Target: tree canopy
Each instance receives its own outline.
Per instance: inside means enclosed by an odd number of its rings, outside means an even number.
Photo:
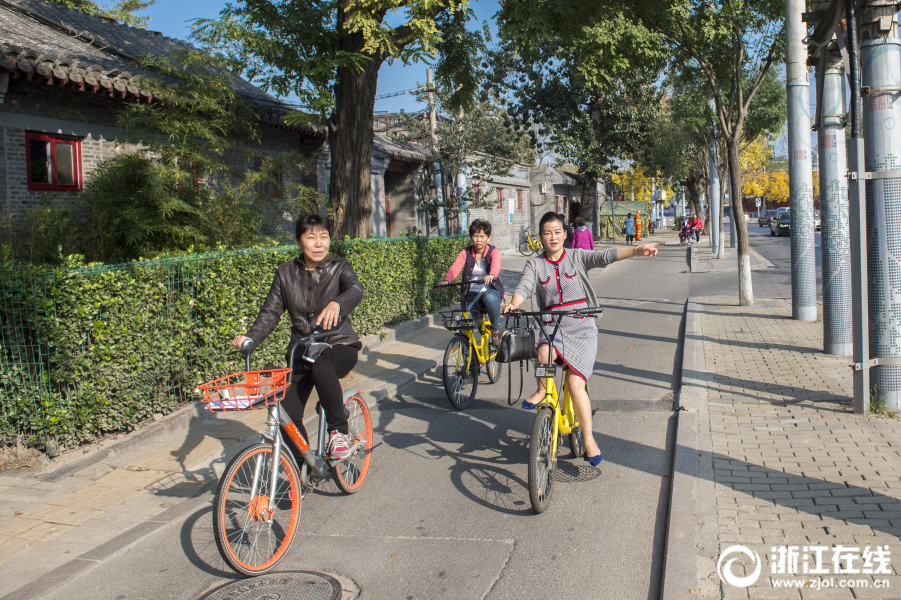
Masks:
[[[105,6],[91,0],[48,0],[49,2],[80,11],[90,15],[107,17],[135,27],[146,28],[149,22],[149,17],[133,14],[143,10],[155,4],[157,0],[119,0],[111,7]]]
[[[466,28],[473,15],[464,2],[449,0],[338,0],[311,0],[303,3],[272,0],[248,0],[235,4],[226,4],[216,20],[195,20],[194,38],[221,55],[235,72],[241,73],[263,88],[283,97],[294,95],[300,100],[299,110],[287,118],[320,121],[328,125],[331,165],[329,194],[336,218],[335,232],[363,238],[369,233],[372,212],[371,163],[373,140],[373,113],[379,68],[385,61],[427,61],[437,56],[437,84],[453,90],[448,101],[455,107],[470,105],[476,86],[475,72],[483,38]],[[401,25],[391,25],[396,17],[403,17]]]

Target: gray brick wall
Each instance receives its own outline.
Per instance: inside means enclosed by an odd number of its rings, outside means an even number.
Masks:
[[[469,223],[479,218],[486,219],[492,224],[492,235],[491,244],[502,250],[513,249],[517,248],[521,233],[530,225],[529,202],[530,190],[525,184],[522,186],[489,184],[493,187],[502,189],[505,197],[502,209],[493,207],[485,209],[481,208],[469,210]],[[522,209],[516,208],[516,190],[521,190],[523,195]],[[514,203],[514,214],[511,224],[509,213],[509,207],[510,197]],[[491,192],[491,197],[496,207],[496,192]]]
[[[116,144],[111,138],[116,132],[116,113],[123,108],[123,102],[103,95],[83,92],[74,89],[57,87],[11,78],[7,95],[0,111],[7,114],[7,125],[0,128],[0,208],[12,216],[37,205],[43,197],[64,205],[74,204],[77,194],[71,192],[33,191],[27,187],[25,131],[31,129],[51,133],[72,133],[66,129],[60,130],[31,126],[42,119],[77,124],[77,129],[87,131],[87,135],[81,135],[82,169],[83,182],[88,183],[91,173],[100,162],[121,153],[134,152],[139,146]],[[281,152],[293,151],[318,156],[320,141],[289,131],[264,125],[260,129],[259,152],[264,155],[275,155]],[[285,176],[316,189],[318,185],[315,163],[311,160],[307,168]],[[254,163],[242,157],[235,157],[232,163],[249,170]],[[10,121],[16,124],[21,122],[22,126],[9,126]]]

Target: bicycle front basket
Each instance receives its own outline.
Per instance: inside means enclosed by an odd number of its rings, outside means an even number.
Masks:
[[[205,383],[198,386],[203,395],[201,402],[205,403],[210,411],[216,412],[223,411],[250,410],[266,408],[283,399],[290,382],[291,368],[278,368],[260,371],[251,371],[234,373]]]
[[[477,327],[477,321],[479,314],[475,311],[450,310],[440,311],[443,322],[443,327],[451,331],[475,330]]]

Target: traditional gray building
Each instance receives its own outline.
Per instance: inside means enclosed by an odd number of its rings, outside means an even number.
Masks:
[[[0,7],[0,146],[0,202],[5,212],[11,216],[36,205],[41,197],[48,195],[58,202],[70,202],[82,190],[96,164],[121,152],[135,151],[117,144],[116,114],[126,102],[154,102],[152,92],[138,87],[137,75],[153,76],[137,67],[140,55],[164,56],[191,45],[164,35],[36,0],[6,0]],[[321,152],[326,136],[325,129],[309,125],[289,126],[282,120],[291,108],[242,79],[234,79],[233,88],[255,106],[260,118],[261,145],[254,149],[260,157],[291,151],[314,158]],[[313,188],[319,187],[316,169],[299,169],[294,179]],[[254,159],[244,159],[248,170],[255,169]]]

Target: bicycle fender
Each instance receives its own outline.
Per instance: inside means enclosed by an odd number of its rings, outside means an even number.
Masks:
[[[343,394],[343,402],[345,403],[352,397],[358,395],[362,398],[362,393],[356,390],[346,390]]]

